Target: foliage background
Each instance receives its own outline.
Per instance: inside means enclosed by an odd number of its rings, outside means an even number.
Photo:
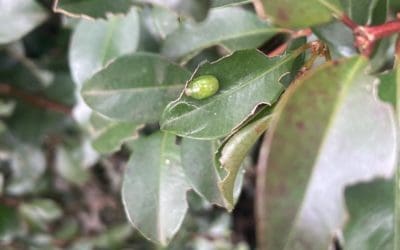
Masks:
[[[400,8],[398,1],[362,1],[328,0],[286,1],[263,0],[270,21],[260,19],[262,12],[247,0],[179,1],[136,0],[99,0],[95,6],[91,0],[0,0],[0,249],[255,249],[256,221],[258,225],[258,244],[275,249],[293,249],[293,244],[306,250],[309,243],[316,249],[333,244],[339,250],[344,243],[346,249],[392,249],[396,237],[393,233],[395,191],[392,176],[397,155],[394,109],[397,104],[396,90],[399,80],[394,59],[395,35],[381,40],[369,61],[359,57],[352,32],[332,16],[346,14],[359,25],[377,25],[392,19]],[[211,98],[201,101],[180,94],[187,80],[205,74],[215,75],[220,81],[220,91]],[[305,50],[304,44],[318,39],[325,43],[335,62],[325,62],[321,57],[303,78],[299,71],[314,55],[315,51]],[[306,38],[290,29],[309,28]],[[259,158],[258,166],[268,163],[268,174],[255,169]],[[258,139],[267,129],[269,134],[262,142]],[[269,58],[276,50],[283,52],[281,56]],[[256,181],[265,185],[255,193]],[[289,84],[297,77],[300,81],[297,87]],[[256,195],[262,207],[254,208]],[[269,150],[271,156],[266,160],[262,153]],[[281,45],[287,45],[286,50],[280,51]],[[339,227],[341,232],[330,232]]]

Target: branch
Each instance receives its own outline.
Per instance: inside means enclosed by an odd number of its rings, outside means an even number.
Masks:
[[[359,25],[350,19],[347,15],[343,15],[340,20],[347,26],[352,30],[355,37],[355,45],[360,51],[364,55],[368,57],[372,54],[375,45],[377,41],[381,39],[392,35],[396,33],[400,32],[400,18],[380,25],[370,26],[365,26]]]
[[[42,108],[67,115],[70,116],[72,111],[72,108],[67,106],[47,99],[43,97],[26,93],[8,84],[0,83],[0,95],[6,95],[17,98],[25,102],[33,105],[37,107]]]

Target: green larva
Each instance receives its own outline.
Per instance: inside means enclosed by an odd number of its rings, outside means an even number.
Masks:
[[[207,98],[214,95],[218,90],[219,88],[219,83],[218,79],[214,76],[210,75],[204,75],[199,77],[198,77],[189,82],[188,87],[184,90],[186,95],[199,100]]]

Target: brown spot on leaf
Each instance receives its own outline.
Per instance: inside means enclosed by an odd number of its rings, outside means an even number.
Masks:
[[[286,10],[282,8],[278,8],[277,12],[277,16],[279,20],[283,21],[287,21],[289,20],[289,16]]]
[[[305,129],[305,125],[304,122],[300,121],[299,121],[297,122],[296,123],[296,127],[300,130],[304,130]]]

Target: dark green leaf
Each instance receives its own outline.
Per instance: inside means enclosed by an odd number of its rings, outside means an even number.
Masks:
[[[110,13],[118,14],[119,13],[127,13],[130,8],[134,4],[135,0],[73,0],[55,0],[53,9],[54,11],[74,17],[99,18],[104,18]]]
[[[109,66],[95,74],[90,80],[86,82],[82,90],[82,95],[86,103],[94,110],[108,117],[120,120],[130,121],[139,124],[158,121],[161,114],[167,103],[173,100],[183,88],[184,84],[189,77],[189,72],[178,66],[169,62],[162,58],[156,55],[148,53],[137,53],[130,55],[121,57],[111,63]]]
[[[340,0],[341,3],[348,16],[355,22],[361,25],[375,25],[380,24],[385,22],[387,14],[388,2],[387,0]]]
[[[19,230],[20,224],[20,220],[17,215],[17,210],[14,208],[5,206],[1,204],[0,205],[0,242],[4,242],[5,243],[11,241],[17,234]]]
[[[220,8],[211,10],[207,19],[201,23],[184,22],[181,27],[167,37],[162,49],[162,53],[168,57],[175,59],[185,57],[187,59],[202,50],[215,45],[221,45],[230,51],[252,48],[256,48],[275,35],[280,32],[285,32],[285,30],[271,27],[265,22],[261,20],[253,13],[240,8],[229,7],[231,8]],[[226,18],[233,15],[234,17],[227,22]]]
[[[284,88],[279,81],[284,74],[290,71],[294,59],[301,53],[297,52],[280,57],[269,58],[260,52],[255,50],[245,50],[236,52],[231,55],[213,63],[208,63],[201,65],[191,78],[195,78],[202,75],[213,75],[219,80],[220,90],[213,96],[203,100],[197,100],[182,94],[179,99],[169,104],[163,114],[161,125],[162,129],[187,137],[203,139],[212,139],[224,137],[228,134],[250,114],[253,112],[257,105],[262,104],[272,105],[280,95]]]

